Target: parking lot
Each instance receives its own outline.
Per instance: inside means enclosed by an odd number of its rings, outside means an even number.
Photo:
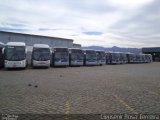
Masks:
[[[99,114],[103,113],[120,114],[126,113],[133,114],[147,113],[154,114],[160,112],[160,63],[156,62],[155,63],[139,64],[112,65],[97,66],[91,67],[74,67],[60,68],[38,69],[33,69],[29,68],[25,70],[8,70],[0,69],[0,113],[15,113],[19,114],[26,113],[35,113],[39,114],[43,113],[56,114]]]

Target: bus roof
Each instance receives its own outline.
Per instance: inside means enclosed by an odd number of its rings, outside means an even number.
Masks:
[[[96,50],[96,52],[101,52],[105,53],[105,51],[103,50]]]
[[[57,51],[62,50],[67,50],[68,52],[68,48],[66,47],[55,47],[51,48],[52,51],[56,51],[59,50]]]
[[[95,51],[97,50],[89,49],[83,49],[83,51]]]
[[[26,46],[24,42],[9,42],[5,45],[10,46]]]
[[[32,47],[37,48],[50,48],[49,45],[45,44],[34,44],[34,46]]]
[[[62,49],[60,48],[69,49],[67,47],[53,47],[54,49],[58,48],[59,50],[59,48]]]
[[[82,52],[82,49],[78,48],[69,48],[69,50],[81,50]]]

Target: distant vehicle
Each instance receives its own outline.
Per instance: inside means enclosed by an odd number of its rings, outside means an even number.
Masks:
[[[148,54],[149,58],[149,62],[153,62],[153,59],[151,54]]]
[[[4,52],[5,65],[4,63],[5,68],[26,68],[26,55],[27,51],[26,46],[24,42],[8,42],[5,47]]]
[[[102,65],[106,64],[106,55],[105,51],[96,50],[98,51],[96,51],[97,55],[97,63],[98,65]]]
[[[69,49],[69,65],[72,66],[83,66],[84,59],[84,55],[83,50],[76,48],[78,49],[74,48],[70,48],[72,49]]]
[[[32,67],[50,67],[51,61],[51,51],[49,46],[45,44],[34,44],[32,53],[31,62]]]
[[[145,62],[148,63],[152,62],[152,55],[150,54],[145,54]]]
[[[95,50],[84,50],[84,65],[97,65],[97,55]]]
[[[4,67],[4,55],[3,54],[4,44],[0,42],[0,68]]]
[[[110,64],[120,64],[121,63],[120,60],[120,53],[118,52],[110,52],[109,55]]]
[[[136,54],[134,53],[127,53],[128,64],[129,63],[136,63]]]
[[[69,52],[68,48],[56,47],[58,48],[53,48],[52,51],[52,65],[57,66],[69,66]]]
[[[125,53],[120,53],[120,63],[123,64],[128,63],[127,54]]]

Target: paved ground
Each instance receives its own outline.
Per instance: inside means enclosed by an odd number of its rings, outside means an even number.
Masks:
[[[128,113],[132,114],[141,113],[156,113],[160,114],[160,63],[151,63],[147,64],[137,64],[115,65],[110,65],[90,67],[75,67],[61,68],[39,69],[15,70],[6,71],[4,70],[0,70],[0,113],[49,113],[53,114],[57,113],[62,114],[87,114],[94,113],[92,114],[109,113],[119,113]],[[37,89],[34,85],[38,85]],[[29,83],[32,86],[28,86]]]

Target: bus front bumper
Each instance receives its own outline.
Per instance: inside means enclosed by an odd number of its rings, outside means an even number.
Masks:
[[[33,60],[33,67],[50,67],[50,60],[44,61],[37,61]]]
[[[83,66],[83,62],[71,62],[70,65],[77,66],[75,65],[82,66]]]
[[[9,61],[5,60],[5,68],[25,68],[26,66],[26,60],[18,61]]]
[[[54,66],[69,66],[69,62],[54,62]]]
[[[98,65],[98,63],[96,62],[86,62],[86,65]]]

